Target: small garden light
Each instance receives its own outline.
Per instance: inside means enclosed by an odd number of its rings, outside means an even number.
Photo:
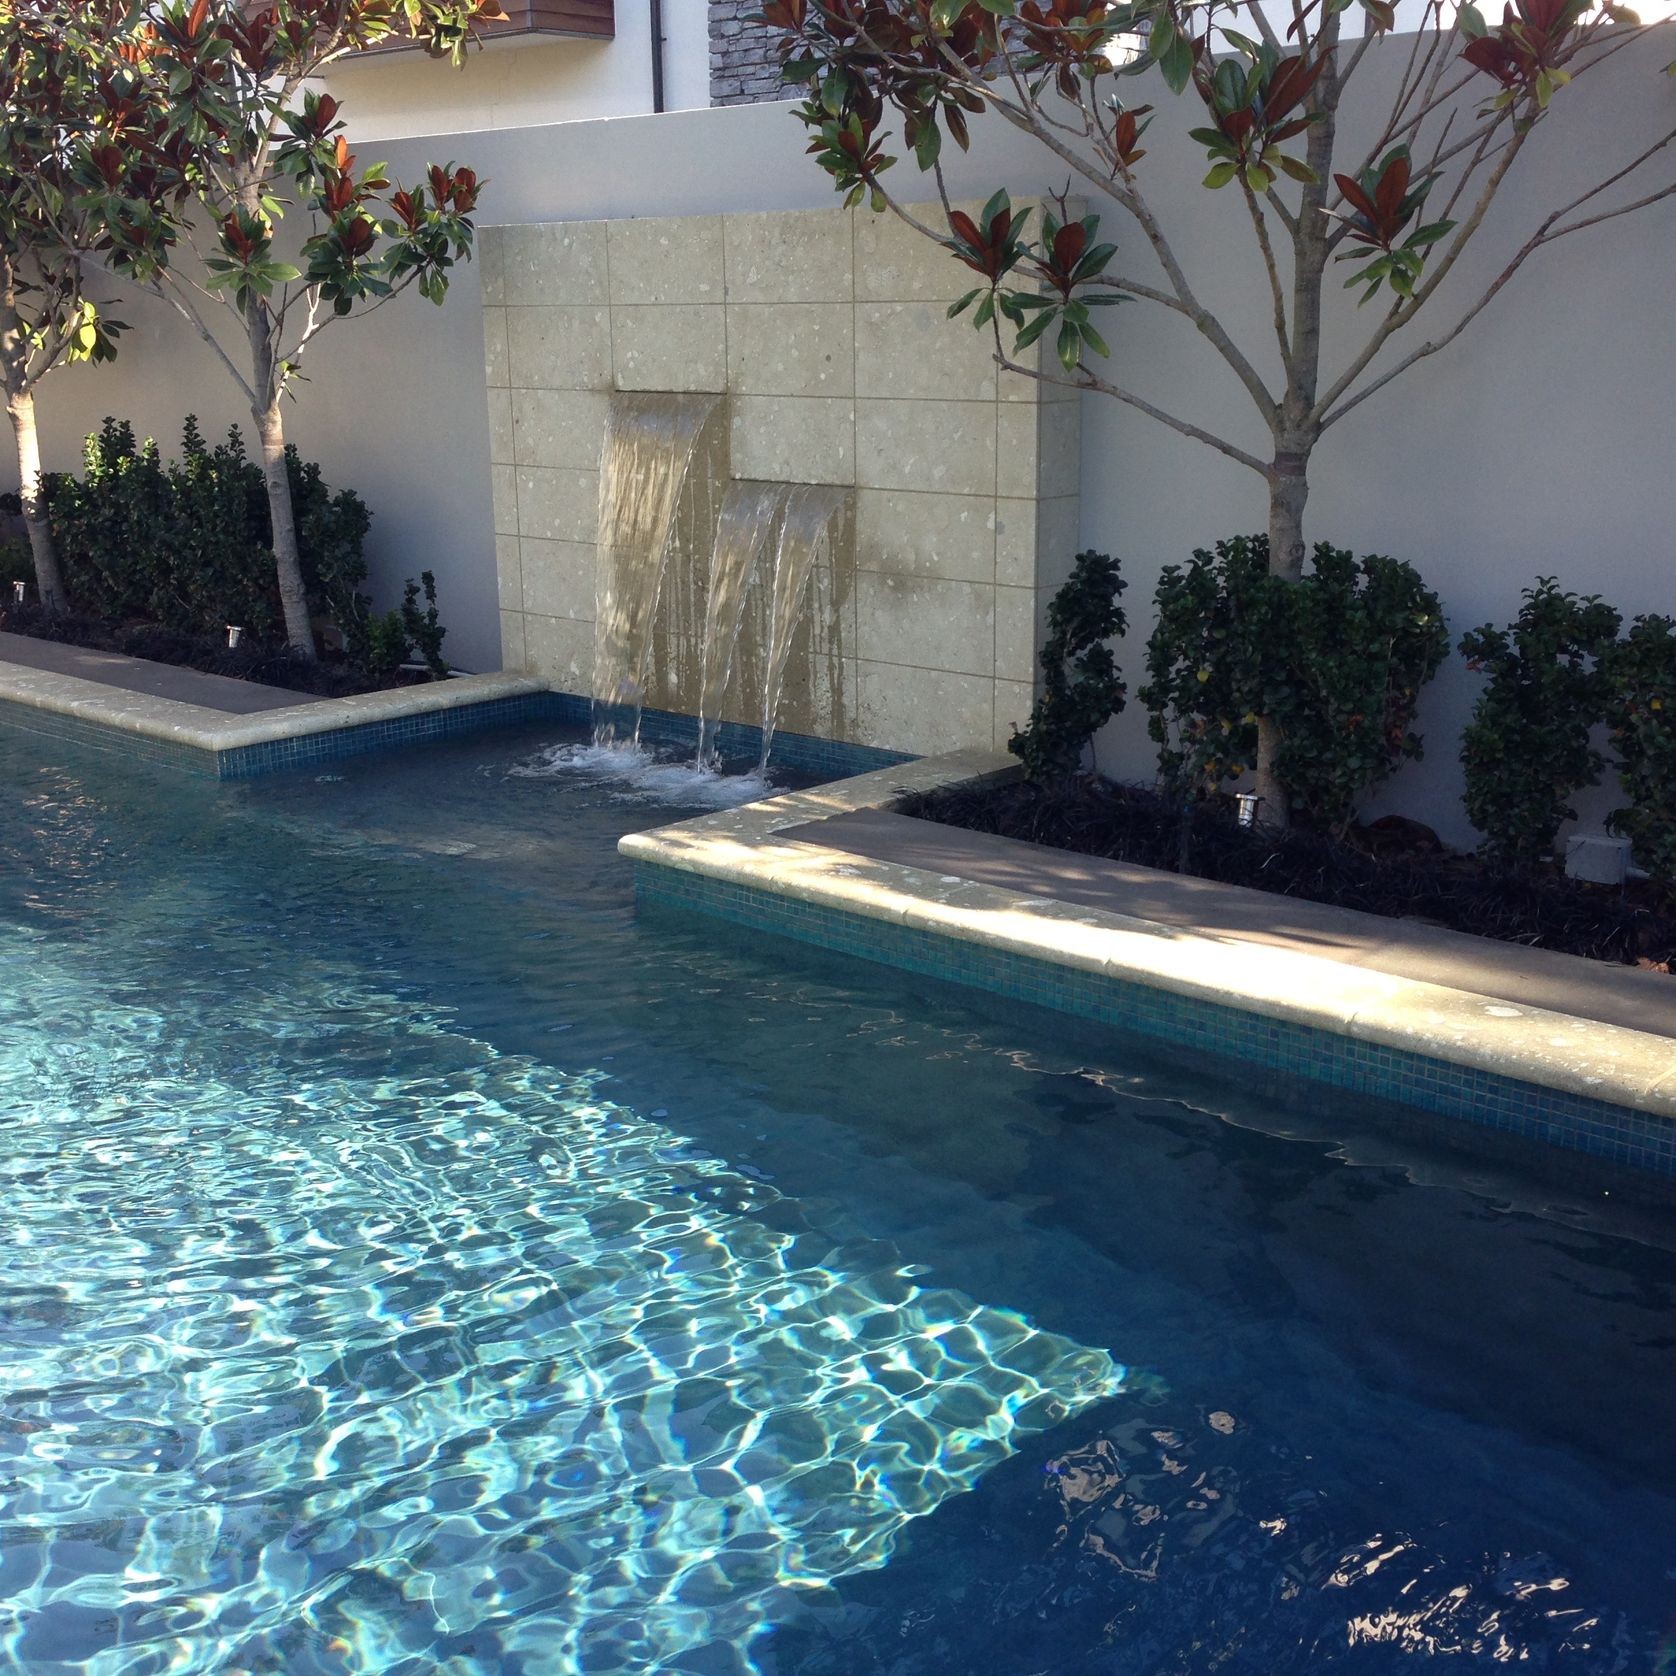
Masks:
[[[1241,792],[1236,795],[1238,825],[1243,828],[1253,827],[1256,823],[1260,806],[1263,800],[1261,796],[1253,792]]]
[[[244,631],[243,626],[227,625],[226,629],[227,639],[227,645],[229,649],[234,649],[240,644]]]
[[[21,579],[16,579],[13,584],[13,597],[16,604],[21,605],[26,602],[28,583]]]

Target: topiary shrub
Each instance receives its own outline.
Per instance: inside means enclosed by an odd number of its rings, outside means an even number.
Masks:
[[[186,627],[187,608],[169,583],[176,529],[170,486],[155,442],[138,443],[131,425],[107,417],[99,431],[86,437],[82,475],[52,474],[45,483],[48,513],[67,589],[82,611],[103,617],[154,621],[170,627]]]
[[[384,680],[394,674],[409,657],[409,639],[399,609],[368,616],[355,661],[376,679]]]
[[[355,637],[350,647],[352,661],[377,678],[384,680],[417,657],[424,662],[434,679],[446,678],[450,669],[440,650],[447,631],[440,623],[433,572],[425,571],[418,582],[408,580],[400,606],[384,613],[364,614],[358,619]],[[418,605],[423,594],[425,610]]]
[[[1603,660],[1607,720],[1618,759],[1618,773],[1630,803],[1609,816],[1609,829],[1631,840],[1634,861],[1667,890],[1676,890],[1676,618],[1649,615],[1636,618],[1627,636],[1608,651]]]
[[[1290,583],[1269,574],[1267,537],[1259,535],[1219,542],[1213,552],[1196,550],[1189,565],[1165,568],[1155,598],[1158,619],[1147,649],[1148,683],[1141,691],[1165,782],[1183,796],[1202,796],[1243,775],[1256,758],[1258,716],[1271,718],[1280,736],[1276,767],[1301,824],[1342,834],[1353,821],[1358,798],[1406,759],[1421,756],[1421,739],[1412,727],[1420,688],[1434,675],[1449,647],[1440,602],[1411,565],[1383,556],[1356,557],[1322,542],[1302,580]]]
[[[1125,588],[1118,560],[1091,550],[1077,554],[1071,576],[1055,594],[1048,608],[1048,633],[1039,657],[1044,683],[1025,727],[1011,734],[1009,750],[1021,760],[1030,781],[1041,782],[1077,772],[1096,732],[1125,706],[1126,687],[1107,641],[1126,632],[1126,618],[1117,598]]]
[[[440,624],[434,575],[429,570],[422,572],[418,584],[410,580],[406,583],[400,614],[405,635],[414,653],[423,660],[434,677],[439,679],[448,676],[449,667],[440,650],[446,631]],[[425,610],[418,609],[421,591],[425,602]]]
[[[1464,635],[1459,648],[1470,669],[1488,674],[1462,743],[1466,813],[1484,837],[1483,851],[1495,860],[1527,866],[1551,859],[1560,825],[1577,814],[1569,801],[1580,788],[1597,783],[1606,760],[1590,741],[1590,729],[1605,713],[1605,677],[1600,663],[1619,633],[1620,614],[1596,596],[1581,597],[1561,590],[1553,578],[1541,578],[1523,594],[1519,616],[1506,630],[1487,624]]]
[[[48,506],[68,590],[83,611],[117,620],[148,622],[183,633],[218,634],[227,623],[238,623],[259,640],[278,638],[283,621],[273,564],[267,494],[261,467],[248,458],[237,426],[214,448],[206,444],[193,417],[186,418],[179,460],[165,463],[154,441],[138,442],[130,424],[109,418],[86,442],[82,476],[56,475],[47,484]],[[366,618],[367,602],[358,591],[368,572],[362,551],[371,515],[353,491],[330,491],[319,468],[288,448],[286,455],[310,611],[333,620],[351,642]]]
[[[1154,595],[1156,622],[1146,650],[1148,681],[1137,695],[1148,708],[1148,733],[1159,747],[1160,774],[1166,786],[1179,795],[1194,796],[1241,777],[1255,758],[1257,713],[1266,674],[1261,649],[1273,599],[1267,584],[1266,537],[1219,542],[1214,553],[1196,549],[1188,565],[1165,567]]]
[[[32,592],[37,585],[32,554],[26,542],[7,537],[0,537],[0,610],[9,606],[13,600],[15,583],[22,580]],[[0,497],[0,513],[5,511],[3,502],[8,497]]]
[[[346,644],[352,637],[354,624],[364,618],[371,604],[359,591],[368,574],[363,548],[371,526],[371,512],[353,490],[332,491],[324,481],[319,464],[303,461],[293,445],[286,445],[286,459],[303,576],[312,612],[329,618],[345,634]],[[265,492],[258,513],[265,542],[270,539]]]

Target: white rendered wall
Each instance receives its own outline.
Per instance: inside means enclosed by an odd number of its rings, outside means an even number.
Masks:
[[[1324,440],[1316,458],[1308,537],[1411,559],[1443,595],[1453,633],[1515,611],[1520,590],[1540,573],[1607,596],[1627,611],[1676,610],[1676,440],[1668,417],[1676,376],[1676,319],[1670,295],[1676,202],[1542,251],[1463,339],[1369,403]],[[372,555],[384,598],[424,566],[437,570],[457,661],[484,668],[499,651],[479,276],[466,268],[440,311],[412,297],[325,336],[291,427],[335,482],[357,487],[375,511]],[[759,105],[395,142],[378,150],[405,177],[436,155],[470,163],[489,179],[481,219],[502,224],[829,207],[835,201],[788,106]],[[1159,569],[1223,535],[1263,528],[1266,497],[1254,475],[1100,396],[1083,397],[1081,541],[1124,559],[1132,628],[1120,655],[1134,687],[1140,684],[1150,596]],[[1426,333],[1445,323],[1562,194],[1602,172],[1632,138],[1669,128],[1676,86],[1657,71],[1676,54],[1668,29],[1564,93],[1444,294]],[[60,374],[42,395],[43,440],[50,466],[74,466],[82,434],[110,411],[172,440],[190,410],[212,431],[243,415],[215,361],[156,306],[137,299],[119,311],[135,326],[116,366]],[[1155,200],[1166,205],[1179,246],[1241,342],[1264,345],[1268,305],[1237,199],[1199,190],[1202,158],[1177,140],[1191,113],[1165,95],[1144,166]],[[1138,303],[1108,321],[1115,376],[1192,420],[1224,427],[1249,399],[1193,331]],[[1404,770],[1384,799],[1461,839],[1457,743],[1476,685],[1453,657],[1424,701],[1427,761]],[[1064,187],[1064,169],[1012,131],[980,122],[972,156],[951,155],[951,190],[969,198],[1004,180],[1020,196]],[[1153,758],[1136,708],[1101,739],[1100,765],[1119,776],[1148,776]],[[1344,306],[1329,319],[1329,364],[1359,320]],[[1239,440],[1261,449],[1266,436],[1250,409]],[[1109,222],[1129,253],[1140,242],[1116,215]],[[1377,54],[1363,72],[1372,93],[1382,78]],[[910,162],[896,174],[914,189]]]

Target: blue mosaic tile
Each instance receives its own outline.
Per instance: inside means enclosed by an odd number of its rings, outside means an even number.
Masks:
[[[214,753],[219,779],[242,780],[287,769],[306,767],[378,750],[397,748],[542,720],[551,714],[547,693],[513,695],[448,709],[354,725],[308,735],[262,742]]]
[[[214,754],[183,744],[121,730],[84,719],[0,699],[0,726],[19,732],[72,744],[80,748],[117,754],[128,760],[148,761],[207,777],[215,776]]]
[[[1002,950],[954,941],[938,934],[646,862],[635,863],[636,896],[643,903],[711,915],[748,928],[786,935],[815,946],[1027,1002],[1247,1068],[1385,1101],[1522,1140],[1533,1140],[1676,1178],[1676,1123],[1656,1115],[1357,1039]]]
[[[139,735],[85,719],[0,700],[0,725],[224,780],[243,780],[289,769],[303,768],[373,751],[393,749],[504,727],[548,721],[570,728],[587,728],[591,721],[591,702],[586,696],[552,692],[516,695],[439,711],[348,726],[305,736],[273,740],[214,752]],[[772,762],[795,773],[822,779],[843,778],[912,760],[907,754],[778,731],[772,749]],[[643,716],[642,739],[654,747],[696,749],[698,726],[696,717],[650,710]],[[749,759],[761,754],[761,728],[728,723],[722,726],[717,744],[725,757]]]
[[[828,779],[844,778],[914,760],[910,754],[778,730],[774,736],[770,762],[793,772]],[[641,740],[652,747],[697,748],[698,724],[695,716],[650,709],[642,714]],[[727,722],[718,727],[716,746],[723,759],[733,760],[760,758],[763,729],[751,725]],[[587,707],[588,700],[571,700]],[[589,719],[585,710],[582,721]]]

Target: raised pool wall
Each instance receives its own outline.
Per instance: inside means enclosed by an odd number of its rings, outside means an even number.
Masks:
[[[600,448],[611,391],[713,392],[722,399],[695,457],[675,541],[688,565],[707,562],[703,509],[726,479],[835,485],[853,491],[853,523],[834,568],[836,623],[815,625],[789,680],[782,726],[858,744],[916,753],[1001,745],[1031,706],[1036,638],[1048,598],[1068,573],[1078,540],[1081,408],[1073,391],[996,369],[992,338],[946,316],[976,276],[896,218],[838,210],[579,222],[484,229],[480,246],[497,579],[503,662],[569,691],[588,692],[593,676]],[[649,701],[672,711],[697,710],[689,659],[656,659]],[[724,719],[755,722],[760,700],[749,682],[735,682]]]

